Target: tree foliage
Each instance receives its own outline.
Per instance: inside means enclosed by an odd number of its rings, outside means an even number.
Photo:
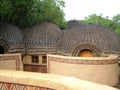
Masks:
[[[114,24],[114,27],[117,33],[120,35],[120,14],[119,14],[115,16],[114,16],[112,20]]]
[[[63,9],[64,5],[64,1],[60,0],[1,0],[0,3],[0,18],[1,16],[0,21],[2,21],[11,22],[17,25],[22,28],[25,27],[31,26],[36,23],[46,21],[50,21],[56,24],[62,28],[64,28],[66,26],[66,22],[64,17],[64,13],[62,9]]]
[[[104,18],[104,16],[103,18],[101,13],[101,15],[91,14],[93,15],[89,15],[87,18],[86,16],[84,20],[82,20],[82,21],[87,24],[89,24],[89,23],[102,25],[112,29],[116,31],[114,32],[117,32],[120,36],[120,14],[119,14],[115,16],[111,19],[109,19],[109,17]]]

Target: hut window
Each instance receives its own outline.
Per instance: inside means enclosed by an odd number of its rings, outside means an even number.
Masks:
[[[42,64],[46,64],[47,62],[47,56],[42,56]]]
[[[39,63],[39,57],[37,56],[32,56],[32,63]]]
[[[0,45],[0,54],[4,54],[4,50],[3,46]]]
[[[93,57],[94,56],[92,51],[88,49],[84,49],[80,51],[79,54],[80,57]]]

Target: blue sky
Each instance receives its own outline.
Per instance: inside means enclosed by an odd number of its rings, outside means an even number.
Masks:
[[[114,16],[118,14],[120,14],[120,0],[64,0],[65,2],[65,8],[63,9],[65,14],[65,19],[68,20],[73,20],[73,19],[78,20],[85,19],[83,18],[94,13],[95,14],[100,15],[101,13],[103,17],[109,16],[110,19]]]

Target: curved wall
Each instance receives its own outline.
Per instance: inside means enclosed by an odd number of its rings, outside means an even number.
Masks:
[[[66,77],[66,76],[50,74],[36,73],[28,72],[18,71],[4,70],[0,70],[1,74],[0,72],[0,89],[3,90],[119,90],[108,86],[95,83],[86,81],[71,77]]]
[[[118,82],[118,63],[117,56],[114,56],[112,55],[108,57],[88,57],[84,58],[80,57],[70,57],[62,56],[52,55],[48,55],[48,65],[47,69],[49,73],[64,75],[69,76],[76,77],[80,79],[91,81],[99,83],[113,86],[117,84]]]

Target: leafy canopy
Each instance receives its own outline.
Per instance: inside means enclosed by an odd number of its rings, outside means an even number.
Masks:
[[[109,19],[109,17],[104,18],[104,16],[103,18],[101,13],[101,15],[91,14],[93,15],[89,15],[87,18],[86,16],[84,20],[81,21],[87,24],[89,24],[89,23],[102,25],[112,29],[116,31],[115,32],[119,35],[120,35],[120,14],[119,14],[115,16],[111,19]]]
[[[35,24],[35,23],[47,21],[50,21],[54,23],[60,27],[63,28],[67,27],[66,26],[66,21],[65,21],[63,9],[64,5],[64,1],[60,0],[1,0],[0,3],[0,21],[11,22],[17,25],[22,28],[25,27],[31,26]]]

